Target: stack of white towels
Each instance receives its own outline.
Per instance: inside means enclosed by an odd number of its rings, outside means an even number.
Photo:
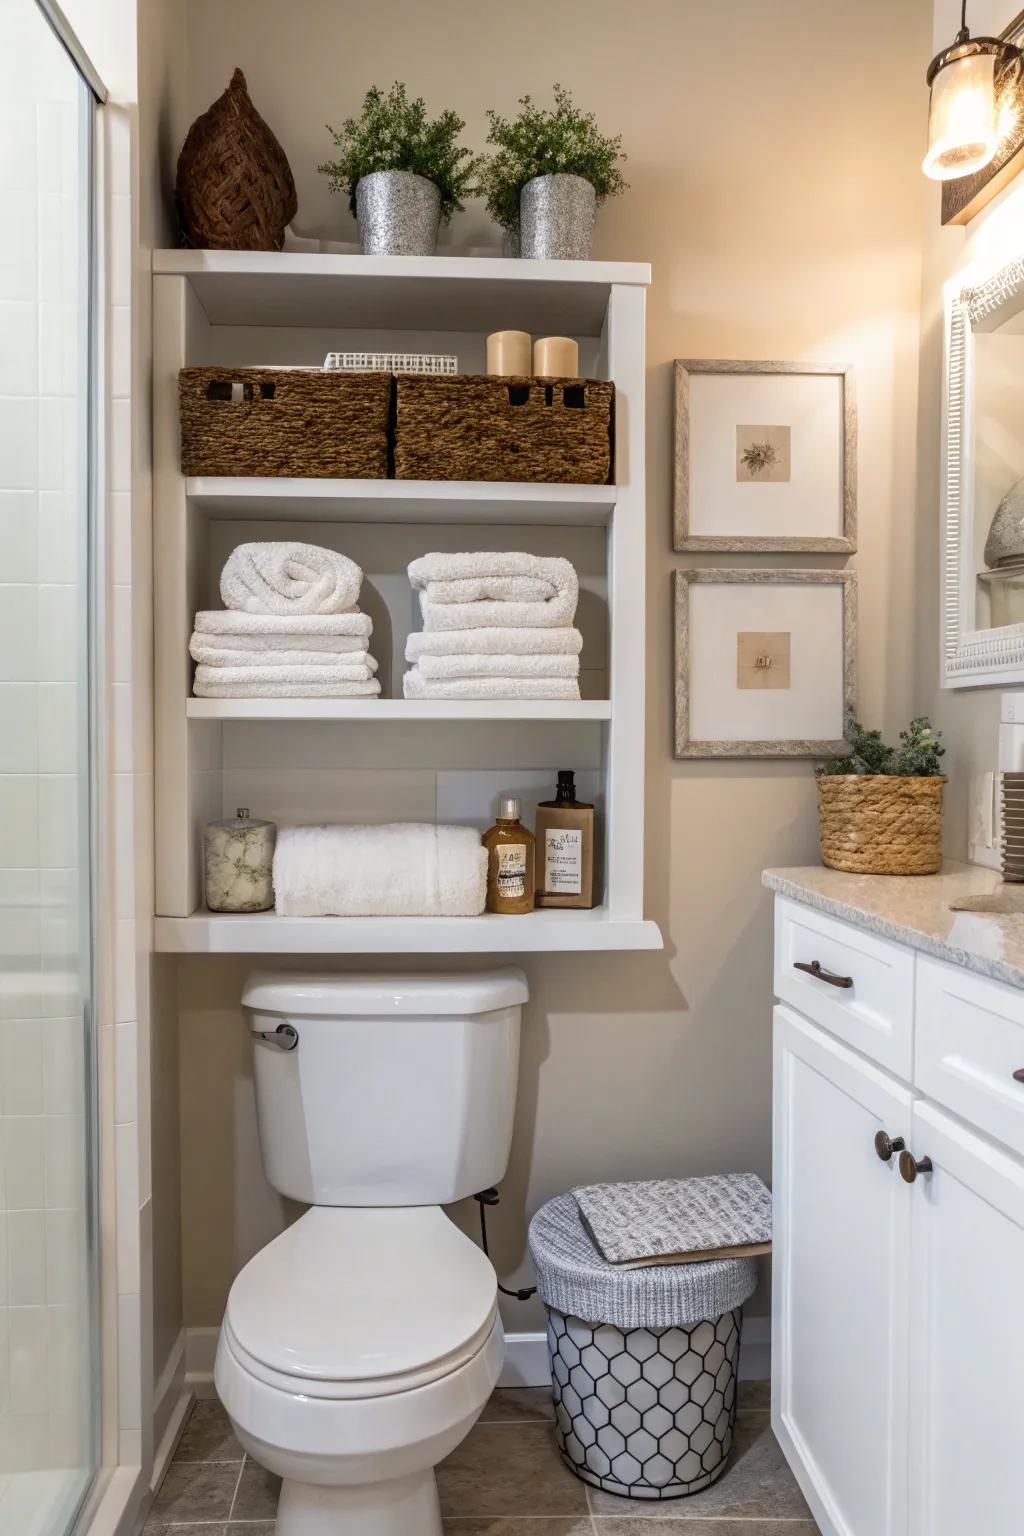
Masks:
[[[429,553],[407,567],[412,587],[419,591],[423,630],[409,635],[405,658],[414,664],[404,677],[404,694],[409,699],[579,699],[579,659],[583,638],[573,625],[578,599],[578,577],[571,563],[563,558],[545,558],[522,552],[478,552],[474,553]]]
[[[238,546],[226,561],[219,587],[225,610],[197,612],[189,650],[196,663],[194,695],[213,698],[330,697],[378,697],[377,663],[368,650],[373,621],[357,607],[363,572],[352,560],[335,551],[302,543],[255,542]]]

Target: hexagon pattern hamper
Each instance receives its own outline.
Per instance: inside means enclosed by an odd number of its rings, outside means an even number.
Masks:
[[[698,1492],[722,1475],[732,1446],[743,1304],[756,1288],[756,1267],[752,1258],[737,1258],[623,1269],[608,1263],[594,1246],[572,1194],[556,1197],[537,1212],[530,1226],[530,1246],[547,1315],[558,1449],[569,1467],[582,1480],[609,1493],[645,1500],[674,1499]]]

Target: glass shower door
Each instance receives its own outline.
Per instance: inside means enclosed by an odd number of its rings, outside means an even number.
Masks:
[[[91,679],[92,285],[92,139],[96,100],[37,0],[0,0],[0,204],[4,211],[0,256],[0,1536],[64,1536],[96,1475],[98,1447],[95,1089],[90,838],[92,821]]]

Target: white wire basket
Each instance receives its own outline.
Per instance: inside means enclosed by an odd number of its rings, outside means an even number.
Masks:
[[[412,373],[440,376],[456,375],[458,359],[455,355],[393,352],[353,352],[328,352],[324,365],[327,370],[367,372]]]

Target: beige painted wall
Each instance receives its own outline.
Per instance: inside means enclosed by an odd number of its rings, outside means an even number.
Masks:
[[[347,1],[191,0],[187,12],[189,116],[205,108],[241,64],[255,101],[287,148],[300,190],[299,229],[349,238],[345,206],[329,196],[313,167],[330,147],[322,125],[353,110],[367,84],[403,78],[434,107],[457,106],[481,141],[485,106],[510,111],[522,90],[543,96],[557,78],[626,138],[632,191],[601,214],[596,255],[653,262],[648,331],[649,376],[647,905],[666,935],[665,954],[532,959],[516,1137],[493,1249],[504,1278],[526,1282],[525,1219],[545,1198],[582,1180],[748,1168],[770,1175],[770,902],[758,883],[762,867],[816,858],[816,810],[810,764],[673,762],[670,573],[683,562],[670,551],[671,360],[679,356],[820,359],[856,365],[861,413],[861,709],[891,731],[912,711],[917,596],[933,592],[935,571],[918,567],[915,507],[924,87],[931,18],[929,0],[772,0],[639,0],[627,7],[604,0],[524,0],[510,8],[453,0]],[[283,1219],[258,1165],[248,1053],[237,1004],[246,964],[206,959],[179,963],[185,1318],[190,1325],[217,1324],[232,1275]],[[478,206],[450,232],[456,241],[496,240]],[[512,1327],[535,1327],[539,1312],[509,1304],[505,1319]]]

